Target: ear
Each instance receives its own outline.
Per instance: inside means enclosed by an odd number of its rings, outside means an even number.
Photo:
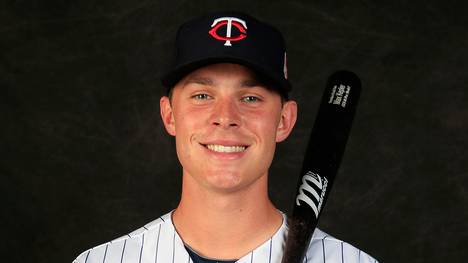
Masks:
[[[296,102],[291,100],[284,103],[282,109],[280,122],[279,122],[276,134],[276,142],[280,142],[284,140],[288,137],[292,130],[296,122],[297,118],[297,104]]]
[[[175,124],[172,107],[170,100],[167,96],[163,96],[160,100],[160,114],[166,130],[170,135],[174,136],[176,135],[175,128]]]

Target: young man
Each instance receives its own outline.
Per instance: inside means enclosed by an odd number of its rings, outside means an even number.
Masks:
[[[287,78],[286,54],[282,35],[274,28],[244,14],[228,12],[212,14],[190,21],[179,28],[176,43],[177,53],[175,66],[163,79],[163,83],[169,90],[169,95],[160,99],[162,120],[168,133],[175,137],[178,158],[183,168],[183,180],[181,201],[176,209],[126,236],[84,252],[74,261],[78,263],[104,262],[241,262],[281,262],[287,227],[286,216],[275,208],[268,196],[268,171],[274,155],[276,143],[286,140],[294,126],[297,114],[297,103],[287,98],[291,87]],[[372,257],[361,251],[316,229],[304,262],[376,262]]]

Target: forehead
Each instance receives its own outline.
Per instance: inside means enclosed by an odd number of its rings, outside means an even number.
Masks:
[[[254,87],[258,88],[262,88],[266,90],[274,96],[279,96],[282,102],[287,101],[288,99],[287,93],[282,93],[272,81],[250,69],[249,67],[233,63],[217,63],[201,67],[189,73],[176,83],[172,88],[168,90],[168,95],[171,100],[174,94],[174,90],[178,90],[190,84],[199,84],[212,87],[221,85],[221,84],[228,84],[232,86],[237,86],[241,88],[250,88]]]
[[[215,86],[225,82],[235,82],[243,86],[247,86],[262,85],[260,79],[253,71],[246,67],[238,64],[226,63],[219,63],[217,64],[213,64],[202,67],[188,74],[182,79],[179,82],[176,86],[180,84],[197,83],[206,85]]]

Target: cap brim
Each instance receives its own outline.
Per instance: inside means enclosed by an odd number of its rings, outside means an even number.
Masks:
[[[169,72],[164,75],[161,79],[162,84],[169,89],[173,87],[182,79],[188,74],[193,71],[205,66],[212,64],[223,63],[233,63],[242,65],[247,67],[252,70],[262,78],[273,85],[274,85],[273,89],[278,89],[282,93],[288,93],[291,89],[291,85],[289,81],[285,79],[280,79],[273,77],[278,75],[273,73],[259,65],[253,62],[235,57],[223,56],[225,57],[209,57],[201,59],[180,65],[177,66]]]

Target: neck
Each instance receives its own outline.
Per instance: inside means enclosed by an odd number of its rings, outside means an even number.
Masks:
[[[282,216],[268,198],[266,174],[250,185],[239,191],[212,191],[196,183],[190,175],[184,174],[181,200],[173,215],[173,221],[176,228],[183,241],[201,255],[211,258],[222,259],[239,259],[266,241],[278,230],[282,222]]]

